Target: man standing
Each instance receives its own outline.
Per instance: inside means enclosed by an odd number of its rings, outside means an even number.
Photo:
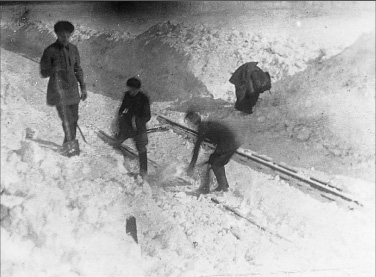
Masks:
[[[217,180],[218,184],[216,191],[228,191],[229,187],[225,172],[225,166],[229,161],[241,144],[238,140],[236,136],[227,126],[222,123],[214,121],[201,121],[201,117],[198,113],[189,110],[186,114],[185,121],[198,130],[198,136],[195,144],[191,161],[187,171],[187,175],[192,175],[195,164],[196,164],[201,143],[206,140],[216,145],[215,151],[210,155],[208,162],[207,160],[208,165],[203,183],[199,189],[199,193],[206,194],[210,192],[209,181],[210,183],[210,169],[212,169]]]
[[[115,146],[120,146],[127,138],[132,138],[139,154],[139,160],[140,174],[143,179],[147,173],[147,149],[148,139],[146,129],[146,123],[151,119],[150,104],[148,96],[141,91],[141,81],[136,78],[129,78],[126,83],[128,90],[125,92],[123,100],[118,113],[118,131],[115,136],[116,142]]]
[[[83,75],[83,71],[80,64],[80,57],[77,47],[69,42],[72,34],[74,30],[74,26],[68,21],[59,21],[54,26],[54,30],[57,36],[56,42],[47,47],[44,51],[40,64],[40,71],[43,78],[49,77],[47,92],[47,104],[51,106],[56,106],[57,111],[59,116],[62,121],[63,128],[65,135],[63,145],[63,154],[69,156],[79,155],[80,150],[76,138],[76,131],[78,119],[78,112],[80,99],[84,101],[87,97],[87,93]],[[79,94],[78,83],[80,84],[81,91],[81,95]]]

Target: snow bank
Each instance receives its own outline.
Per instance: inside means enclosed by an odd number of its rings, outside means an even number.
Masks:
[[[295,38],[278,37],[256,32],[248,33],[240,32],[234,29],[230,32],[223,32],[219,29],[206,27],[202,25],[190,28],[186,27],[182,24],[173,25],[169,22],[164,22],[157,26],[160,31],[155,34],[164,36],[163,42],[183,53],[191,56],[189,64],[189,69],[198,78],[203,81],[214,98],[218,98],[227,99],[234,94],[234,88],[232,84],[228,82],[231,75],[238,67],[247,62],[254,61],[259,62],[258,66],[270,73],[273,82],[280,80],[285,76],[292,75],[305,69],[309,61],[318,57],[321,52],[319,45],[315,44],[308,45],[301,43]]]
[[[119,100],[125,90],[125,83],[128,78],[138,75],[142,80],[144,90],[148,91],[150,98],[155,101],[175,100],[179,98],[186,98],[190,95],[208,95],[209,93],[203,83],[187,70],[188,59],[182,54],[162,43],[160,39],[156,39],[148,34],[142,34],[135,37],[126,32],[106,30],[94,30],[79,25],[72,42],[77,45],[80,51],[81,60],[89,90],[97,92]],[[56,40],[55,35],[50,31],[53,30],[53,24],[34,22],[18,25],[2,21],[1,32],[1,41],[2,47],[8,50],[24,54],[28,57],[39,60],[45,48]],[[27,42],[25,45],[25,37]]]
[[[145,32],[136,36],[126,31],[122,32],[118,30],[96,30],[80,25],[76,25],[76,30],[72,38],[74,43],[78,45],[88,82],[89,88],[115,98],[119,98],[119,94],[123,89],[126,78],[137,75],[141,77],[152,98],[160,101],[181,98],[185,99],[189,96],[202,96],[209,95],[229,101],[234,101],[234,87],[228,81],[232,74],[240,65],[250,61],[259,61],[259,66],[270,73],[273,83],[285,77],[304,70],[307,66],[308,62],[319,57],[326,58],[339,52],[341,47],[324,49],[317,43],[306,44],[301,42],[297,39],[254,32],[250,33],[240,32],[234,29],[230,31],[224,31],[218,28],[207,27],[200,25],[188,28],[182,23],[173,24],[169,20],[155,25]],[[16,25],[11,22],[1,21],[2,35],[2,46],[13,51],[22,52],[29,56],[39,59],[44,48],[54,41],[53,23],[30,22],[26,24]],[[23,41],[27,37],[27,46]]]
[[[84,163],[81,158],[65,158],[50,149],[45,149],[43,144],[38,143],[38,131],[30,126],[26,121],[42,122],[41,113],[33,110],[9,83],[5,82],[2,73],[1,104],[2,124],[1,141],[1,238],[1,276],[143,276],[143,268],[139,246],[135,244],[132,238],[125,233],[125,225],[126,213],[131,213],[131,209],[126,206],[125,197],[120,192],[124,190],[131,192],[137,187],[131,179],[121,180],[118,176],[116,181],[111,181],[111,172],[102,167],[101,172],[95,163]],[[118,183],[123,181],[129,185],[124,187]],[[26,115],[30,116],[25,120]]]
[[[37,81],[36,64],[5,50],[2,54],[1,98],[2,128],[2,178],[1,183],[2,223],[2,276],[143,276],[178,276],[256,274],[263,276],[293,273],[302,276],[371,276],[374,269],[374,207],[368,205],[363,209],[350,211],[332,203],[323,203],[275,178],[252,170],[232,160],[226,167],[231,190],[227,195],[215,195],[218,199],[236,208],[267,231],[235,216],[214,203],[208,197],[194,198],[183,192],[188,188],[173,180],[163,184],[152,182],[141,187],[124,173],[137,167],[137,162],[122,158],[91,132],[93,126],[108,126],[118,102],[98,94],[92,94],[80,107],[80,121],[90,145],[81,144],[82,156],[67,159],[53,151],[63,136],[56,111],[45,105],[45,83]],[[181,175],[188,163],[193,144],[171,132],[150,135],[149,151],[159,162],[174,167],[165,169],[173,177]],[[139,247],[125,234],[125,220],[131,213],[137,220]],[[174,113],[176,120],[182,123],[183,113]],[[204,160],[208,152],[202,151],[198,161]],[[198,188],[194,182],[189,188]]]
[[[342,166],[345,162],[351,172],[345,170],[338,174],[355,176],[363,179],[374,180],[375,122],[375,46],[374,32],[362,36],[353,44],[338,54],[328,58],[320,57],[315,61],[310,63],[305,70],[286,77],[274,84],[273,93],[262,93],[252,116],[243,116],[230,105],[208,98],[194,97],[186,101],[173,103],[172,109],[183,112],[190,106],[196,106],[201,112],[223,120],[230,121],[233,125],[237,125],[255,151],[262,152],[277,160],[283,161],[294,166],[299,166],[303,163],[309,164],[322,171],[327,172],[330,167],[331,160],[341,160]],[[300,156],[287,160],[291,151],[280,151],[285,140],[289,140],[290,147],[300,154],[303,150],[305,154],[305,162],[299,161]],[[271,143],[267,143],[266,137],[274,138]],[[307,156],[313,156],[311,161]]]
[[[352,45],[339,54],[325,61],[320,60],[311,65],[307,70],[281,82],[278,87],[281,91],[281,95],[286,95],[284,103],[291,118],[314,118],[317,122],[321,122],[322,128],[319,129],[321,142],[334,151],[333,155],[346,155],[346,151],[353,151],[366,157],[374,156],[375,146],[375,33],[370,33],[362,36]]]

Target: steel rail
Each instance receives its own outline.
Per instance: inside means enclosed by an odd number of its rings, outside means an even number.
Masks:
[[[290,181],[290,180],[282,175],[286,175],[316,190],[328,194],[324,195],[320,194],[321,197],[334,201],[330,196],[334,196],[343,200],[349,203],[353,203],[359,206],[364,206],[359,201],[352,199],[350,195],[343,193],[342,189],[336,187],[331,185],[327,182],[318,179],[314,177],[306,177],[301,175],[295,170],[287,166],[273,162],[271,158],[261,156],[254,152],[249,150],[246,152],[241,148],[235,152],[241,157],[252,161],[259,165],[260,165],[282,174],[281,178]],[[184,135],[196,136],[197,132],[179,124],[161,115],[157,114],[157,118],[173,127],[174,130],[181,131]],[[120,146],[121,150],[126,152],[134,156],[139,156],[132,150],[125,146]],[[37,63],[39,62],[36,58],[32,58],[20,53],[17,54]],[[213,149],[214,147],[207,139],[203,144]],[[151,132],[156,132],[164,130],[156,128],[152,128]],[[99,131],[109,139],[114,139],[102,131]],[[157,163],[149,159],[154,166],[158,167]],[[300,185],[298,182],[298,188]]]
[[[318,179],[313,177],[307,177],[300,174],[297,170],[293,169],[286,165],[283,165],[273,162],[271,158],[262,156],[254,152],[245,149],[239,148],[236,152],[237,155],[244,159],[244,158],[264,167],[279,173],[282,174],[281,178],[287,180],[291,185],[296,185],[301,189],[303,183],[306,188],[313,189],[315,193],[319,193],[320,197],[334,201],[333,197],[344,201],[348,204],[355,204],[358,206],[364,206],[359,201],[355,200],[349,195],[343,192],[343,190]],[[197,137],[197,132],[171,120],[161,115],[157,115],[157,120],[170,126],[174,130],[181,134],[193,137]],[[207,140],[204,142],[209,148],[214,149],[214,145],[209,141]],[[350,205],[351,209],[355,205]],[[293,183],[297,181],[297,185]]]

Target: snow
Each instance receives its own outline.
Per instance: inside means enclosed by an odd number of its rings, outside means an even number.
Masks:
[[[2,165],[2,204],[9,212],[1,226],[2,237],[1,252],[2,276],[157,276],[256,275],[267,276],[297,274],[301,276],[372,276],[374,268],[374,195],[366,207],[351,211],[334,203],[320,201],[276,178],[251,170],[248,166],[231,161],[226,168],[230,185],[230,193],[216,195],[218,199],[235,208],[267,231],[233,215],[204,196],[197,199],[184,193],[184,188],[174,181],[176,177],[187,178],[184,174],[193,145],[180,136],[170,132],[150,134],[149,154],[165,167],[160,173],[162,179],[140,186],[125,172],[137,170],[137,161],[124,159],[95,135],[95,126],[109,131],[113,114],[119,102],[98,94],[89,93],[89,98],[80,107],[80,124],[90,145],[80,142],[82,153],[80,157],[64,158],[47,146],[46,142],[60,144],[62,132],[55,110],[45,105],[45,82],[37,76],[38,65],[24,58],[2,49],[1,53]],[[125,221],[130,214],[137,218],[139,246],[125,232]],[[183,114],[177,112],[175,120],[182,123]],[[204,159],[208,152],[202,149],[199,161]],[[197,188],[198,183],[193,182],[190,188]],[[158,123],[154,118],[149,127]],[[164,105],[156,103],[153,109]],[[24,64],[21,69],[16,64]]]
[[[344,146],[342,139],[354,133],[354,125],[365,133],[361,141],[369,143],[375,130],[369,127],[374,117],[374,52],[367,50],[375,43],[367,35],[358,40],[360,33],[374,32],[374,26],[368,25],[370,17],[347,20],[341,18],[292,16],[288,19],[281,18],[285,11],[262,15],[223,16],[220,22],[216,13],[201,17],[194,14],[169,22],[150,16],[145,24],[114,16],[97,18],[87,8],[76,4],[66,15],[77,25],[74,40],[82,50],[82,59],[90,90],[88,99],[80,104],[80,126],[89,144],[78,135],[82,152],[79,157],[66,158],[56,153],[64,138],[56,110],[45,105],[47,80],[39,78],[39,65],[1,47],[1,276],[277,276],[375,276],[375,183],[349,177],[350,173],[330,176],[330,183],[352,195],[365,206],[349,210],[346,205],[324,200],[289,184],[278,177],[256,171],[234,159],[226,167],[231,192],[197,197],[185,193],[198,188],[203,168],[198,165],[193,179],[184,175],[194,146],[185,137],[170,131],[149,134],[148,155],[161,166],[157,169],[150,166],[150,179],[143,184],[126,174],[139,171],[137,159],[125,158],[100,139],[96,133],[99,128],[111,134],[113,117],[120,104],[118,94],[123,91],[124,77],[137,71],[150,82],[144,84],[153,94],[152,110],[184,125],[183,118],[187,105],[197,104],[204,118],[219,118],[244,131],[246,152],[267,153],[267,149],[275,150],[272,158],[283,157],[289,165],[295,160],[300,174],[325,174],[315,170],[303,170],[303,155],[289,157],[290,152],[302,150],[307,157],[327,151],[328,159],[319,159],[314,168],[325,167],[329,171],[333,157],[359,155],[353,169],[362,177],[364,156],[355,149]],[[250,58],[258,60],[263,67],[272,73],[276,94],[263,96],[252,117],[247,117],[228,107],[230,103],[216,98],[234,101],[233,86],[227,82],[233,70]],[[65,7],[55,6],[51,11],[48,5],[31,13],[31,25],[8,22],[5,8],[1,22],[4,40],[11,39],[13,50],[31,58],[39,57],[41,50],[53,36],[51,25]],[[126,232],[126,220],[130,215],[137,219],[138,245]],[[126,41],[133,40],[146,43],[134,61]],[[330,126],[341,138],[328,136],[322,146],[323,126]],[[159,97],[178,98],[193,91],[188,101],[160,102]],[[329,111],[327,117],[313,117],[325,100]],[[315,100],[323,87],[333,91],[332,95]],[[157,65],[152,72],[135,65],[139,62]],[[210,150],[201,148],[198,164],[207,159]],[[345,121],[340,115],[346,112],[349,107],[355,116]],[[159,126],[158,121],[154,115],[147,127]],[[369,151],[371,170],[374,176],[374,155]],[[249,220],[234,215],[228,208],[233,208]],[[342,86],[352,91],[340,98]],[[181,70],[173,79],[168,76],[180,66]],[[340,109],[333,108],[333,103],[347,104]],[[340,128],[349,122],[353,126],[345,131]],[[25,36],[29,44],[17,44]],[[134,149],[133,141],[127,141],[126,145]],[[215,197],[221,204],[214,204],[210,197]],[[358,63],[353,62],[355,57],[363,57]],[[351,71],[340,72],[354,64]],[[205,97],[205,89],[214,97]],[[357,103],[353,91],[361,98]],[[281,134],[288,136],[287,144]],[[285,111],[296,114],[285,116]]]

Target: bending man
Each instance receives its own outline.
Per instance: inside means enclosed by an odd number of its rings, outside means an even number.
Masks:
[[[199,189],[199,193],[206,194],[210,192],[209,181],[210,183],[210,169],[212,169],[216,177],[218,184],[216,191],[228,191],[229,187],[225,172],[225,166],[239,147],[241,145],[236,136],[228,127],[221,123],[214,121],[201,121],[201,116],[197,113],[192,111],[188,111],[185,117],[185,121],[198,130],[198,136],[195,144],[191,161],[187,171],[187,175],[192,175],[198,156],[201,144],[204,140],[208,140],[212,143],[216,145],[215,151],[210,156],[208,162],[207,160],[208,165],[203,183]]]

